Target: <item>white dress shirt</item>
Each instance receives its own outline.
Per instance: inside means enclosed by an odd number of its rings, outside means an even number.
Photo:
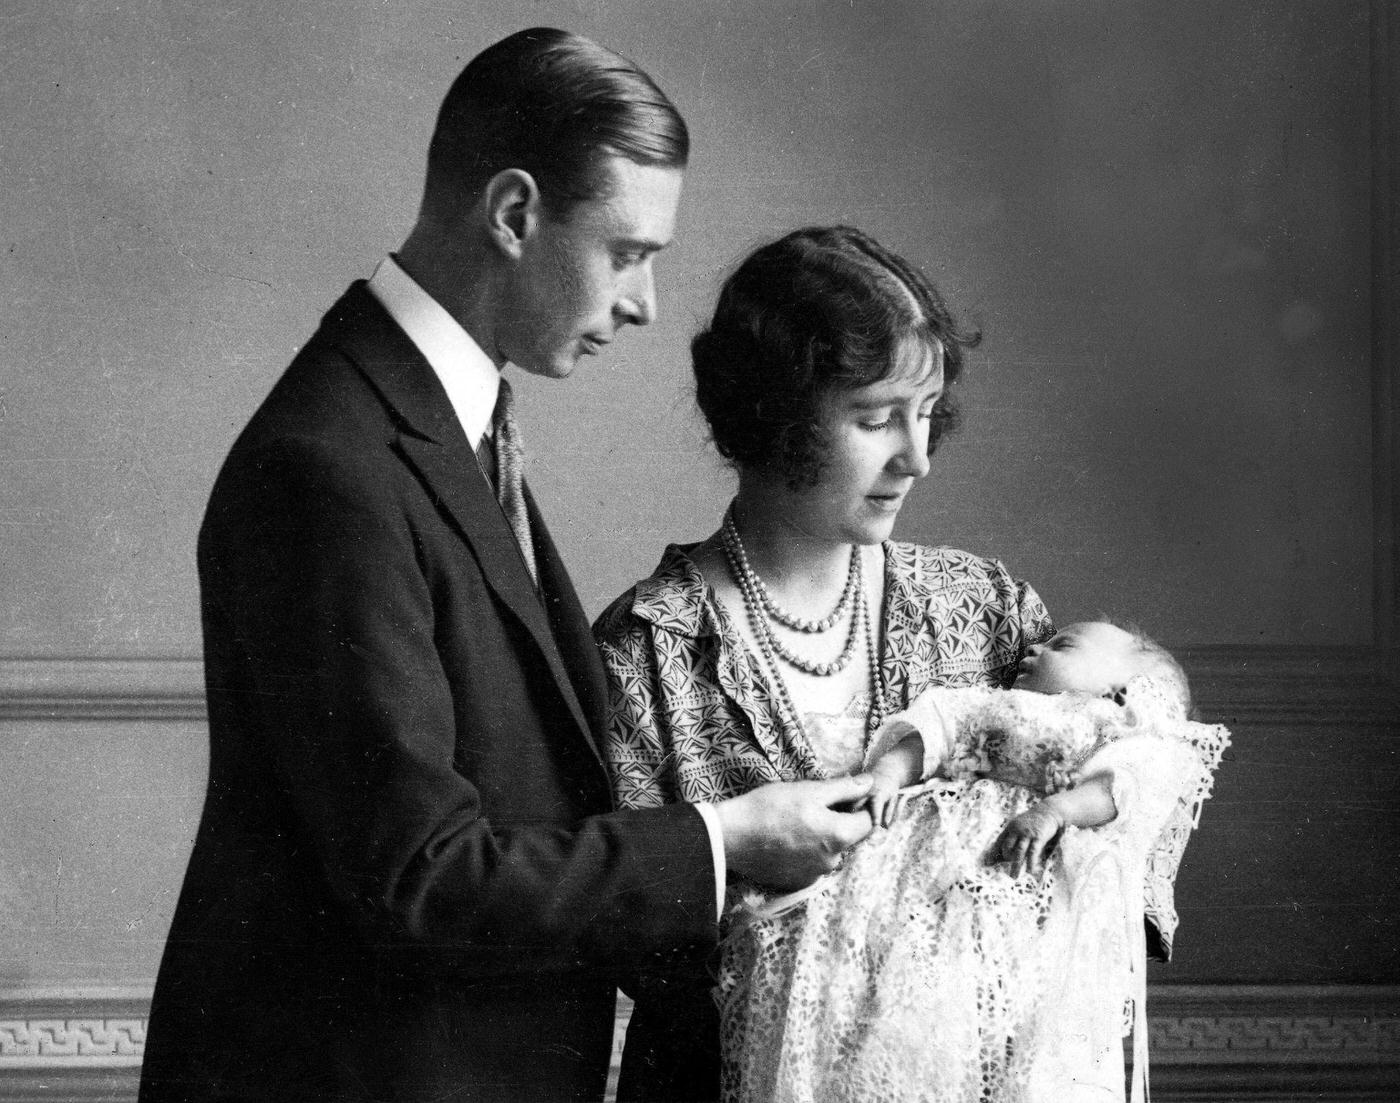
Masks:
[[[368,282],[368,288],[427,361],[441,383],[473,451],[477,451],[483,437],[492,433],[492,419],[500,384],[500,371],[474,338],[400,266],[392,255],[381,261]],[[717,917],[722,914],[727,870],[722,830],[716,810],[709,803],[694,804],[707,830],[715,873]]]

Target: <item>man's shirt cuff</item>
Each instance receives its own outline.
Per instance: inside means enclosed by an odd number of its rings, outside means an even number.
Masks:
[[[718,814],[713,805],[708,803],[697,803],[692,805],[700,815],[705,825],[709,839],[715,876],[716,920],[722,917],[724,904],[727,872],[722,828]]]

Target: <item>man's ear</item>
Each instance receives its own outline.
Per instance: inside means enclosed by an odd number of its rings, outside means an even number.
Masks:
[[[542,200],[538,186],[531,175],[523,170],[512,168],[500,171],[488,181],[483,192],[483,200],[488,236],[500,251],[514,258],[518,258],[524,244],[534,233],[542,217]]]

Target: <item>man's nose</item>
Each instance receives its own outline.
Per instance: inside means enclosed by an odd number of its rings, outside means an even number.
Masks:
[[[618,312],[623,320],[638,325],[648,325],[656,318],[656,303],[654,281],[651,266],[649,262],[638,267],[618,303]]]

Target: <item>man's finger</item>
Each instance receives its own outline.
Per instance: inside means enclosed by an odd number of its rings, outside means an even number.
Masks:
[[[866,773],[844,777],[808,783],[817,788],[817,796],[827,807],[854,802],[869,794],[873,784],[873,775]]]

